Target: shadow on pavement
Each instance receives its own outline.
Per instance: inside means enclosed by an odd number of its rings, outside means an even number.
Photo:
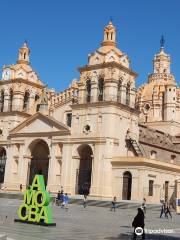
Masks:
[[[157,239],[158,240],[180,240],[180,237],[178,237],[167,235],[151,234],[146,234],[145,239],[146,240],[153,240]],[[110,240],[131,240],[133,239],[133,235],[132,233],[128,233],[126,234],[120,234],[116,237],[109,237],[103,239]],[[137,237],[137,240],[140,240],[141,238],[142,237]]]

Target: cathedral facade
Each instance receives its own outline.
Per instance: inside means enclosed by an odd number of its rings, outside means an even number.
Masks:
[[[142,201],[145,197],[149,203],[158,203],[162,199],[170,200],[175,197],[176,184],[180,176],[180,90],[170,69],[171,58],[165,51],[163,44],[161,44],[160,52],[155,55],[153,62],[154,70],[148,77],[148,82],[136,90],[135,84],[137,73],[130,68],[130,58],[116,46],[116,27],[110,22],[104,29],[104,38],[99,49],[88,55],[88,64],[79,68],[80,76],[78,80],[73,80],[69,88],[59,93],[52,89],[48,89],[30,65],[30,49],[26,43],[20,48],[17,63],[13,65],[3,66],[2,77],[0,84],[0,177],[1,191],[19,191],[21,184],[24,190],[31,183],[35,174],[43,174],[47,190],[53,193],[58,192],[62,185],[66,193],[73,195],[82,194],[86,189],[91,197],[99,199],[111,199],[114,195],[120,200]]]

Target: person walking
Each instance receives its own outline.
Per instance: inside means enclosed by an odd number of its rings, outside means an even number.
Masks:
[[[60,197],[61,199],[61,195],[60,191],[58,191],[57,196],[55,200],[55,203],[58,207],[60,204],[60,199],[61,201]]]
[[[112,202],[111,211],[115,210],[114,211],[115,213],[116,207],[117,199],[115,195]]]
[[[68,209],[69,198],[67,194],[67,192],[64,196],[64,207],[67,211]]]
[[[87,206],[87,195],[83,195],[83,207],[86,208]]]
[[[171,218],[172,220],[172,216],[170,210],[170,206],[171,205],[167,204],[165,213],[165,217],[168,218],[168,213]]]
[[[132,223],[133,228],[134,226],[134,231],[133,240],[136,240],[137,236],[137,231],[140,230],[142,234],[141,233],[142,239],[143,240],[145,239],[144,225],[145,226],[144,220],[145,216],[144,218],[144,213],[142,209],[140,208],[136,209],[138,210],[138,212],[134,219]],[[140,229],[137,229],[138,228]]]
[[[165,202],[163,202],[161,207],[160,218],[163,216],[163,213],[165,217],[166,215],[165,214],[166,210],[166,206]]]
[[[61,190],[60,193],[63,194],[64,192],[63,186],[61,186]]]
[[[142,206],[141,207],[144,212],[145,215],[146,213],[146,199],[144,197],[142,204]]]

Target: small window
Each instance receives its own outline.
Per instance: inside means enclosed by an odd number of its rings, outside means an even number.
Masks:
[[[66,116],[66,122],[67,126],[71,127],[72,121],[72,113],[68,113]]]
[[[153,187],[154,181],[153,180],[149,180],[149,196],[153,196]]]
[[[91,131],[90,125],[88,124],[84,126],[84,128],[83,132],[88,133]]]
[[[87,125],[86,124],[85,129],[87,132],[90,131],[90,127],[91,126]]]
[[[171,155],[171,160],[174,160],[176,157],[176,155]]]
[[[151,157],[150,155],[151,159],[155,159],[157,154],[157,152],[153,150],[152,150],[150,154],[151,154]]]
[[[171,89],[168,90],[171,91]]]

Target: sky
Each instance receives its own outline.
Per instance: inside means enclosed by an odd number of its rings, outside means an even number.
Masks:
[[[80,77],[77,68],[87,64],[88,54],[98,49],[103,39],[103,29],[108,23],[111,17],[117,29],[117,40],[118,46],[123,52],[127,53],[131,61],[131,67],[138,75],[136,82],[137,87],[146,82],[148,74],[152,72],[152,61],[154,54],[158,52],[160,47],[160,40],[162,33],[165,38],[165,51],[171,55],[172,63],[172,72],[175,76],[176,80],[180,84],[180,16],[179,12],[180,6],[180,0],[93,0],[30,0],[1,0],[0,9],[0,66],[16,63],[18,50],[26,39],[31,50],[31,54],[30,58],[32,67],[38,74],[41,80],[50,88],[54,88],[58,91],[62,91],[69,86],[72,80]]]

